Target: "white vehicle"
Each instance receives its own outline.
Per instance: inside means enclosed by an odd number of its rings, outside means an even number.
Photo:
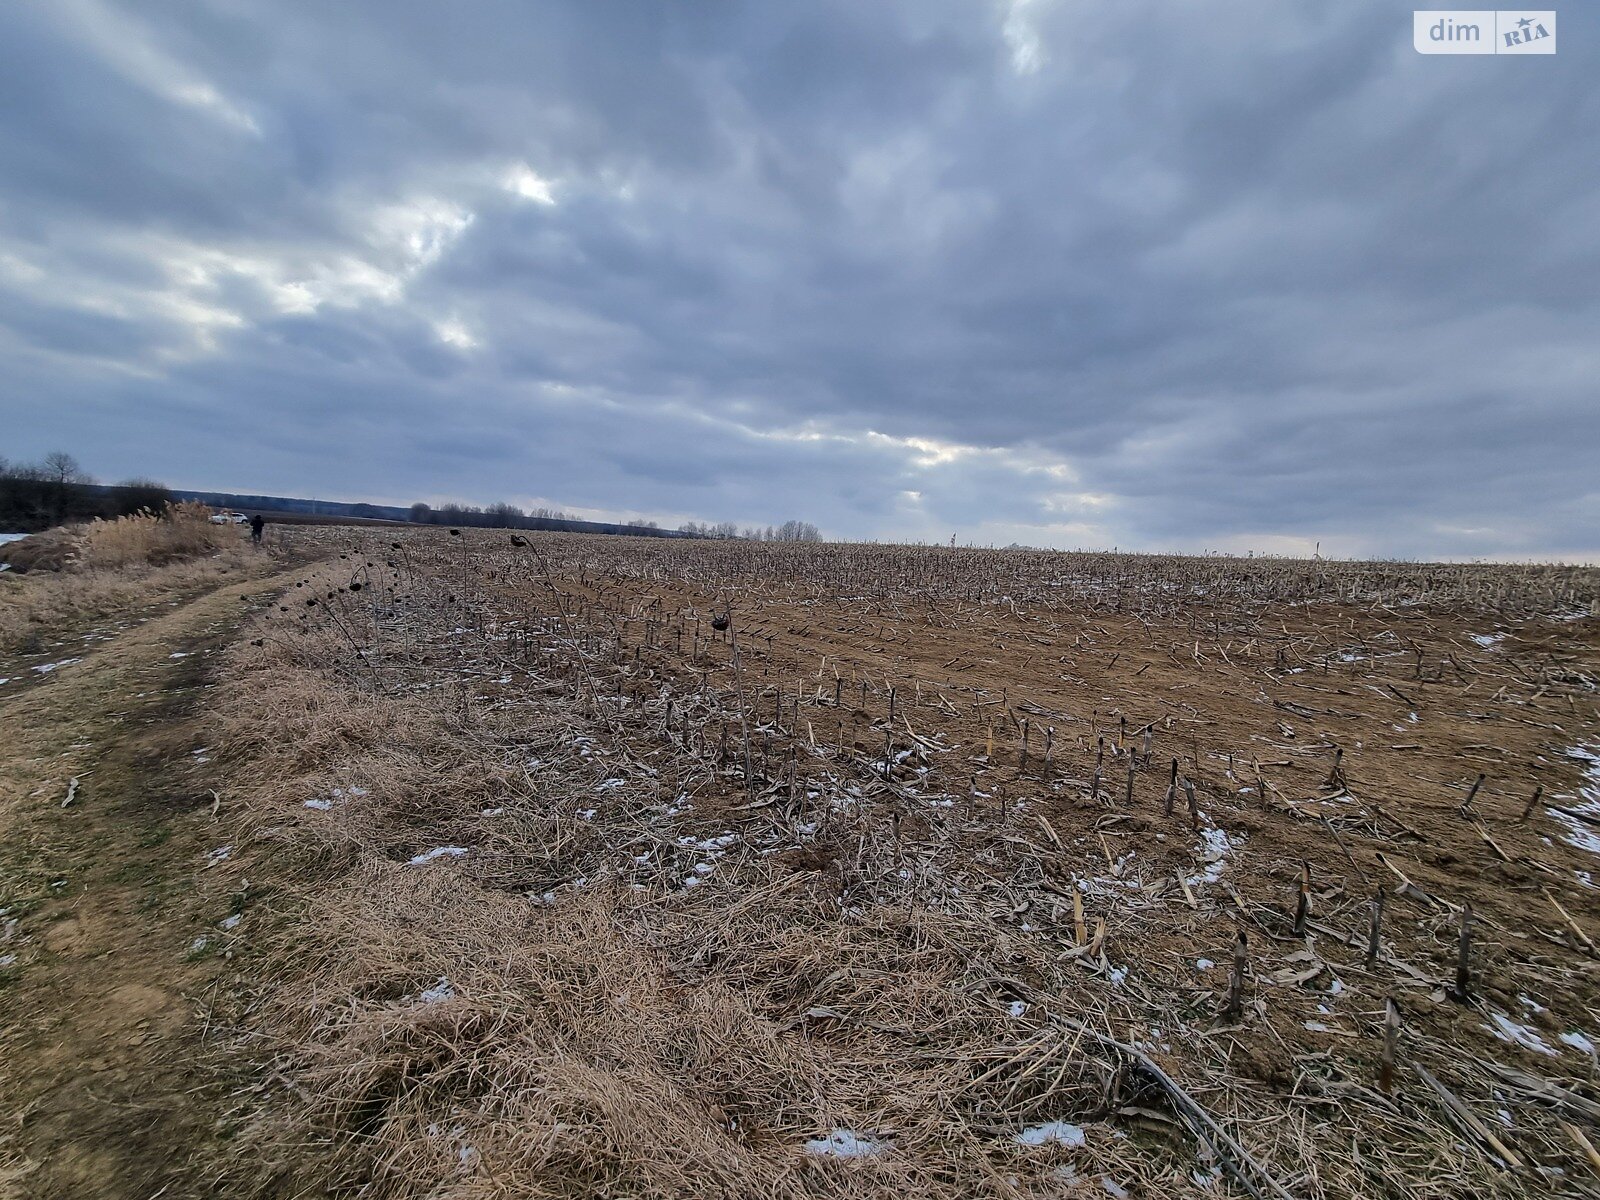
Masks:
[[[222,525],[224,524],[243,525],[249,523],[249,518],[242,513],[223,511],[212,515],[210,519],[211,523]]]

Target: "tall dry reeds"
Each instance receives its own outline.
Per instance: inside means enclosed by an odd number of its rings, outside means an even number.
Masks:
[[[112,618],[123,620],[152,605],[213,587],[238,572],[267,573],[276,568],[280,555],[253,553],[238,530],[209,523],[209,510],[198,504],[179,504],[159,516],[147,513],[53,531],[13,544],[18,547],[42,542],[46,550],[29,558],[29,569],[14,568],[0,573],[0,654],[35,653],[90,623]]]
[[[161,513],[142,512],[110,520],[94,520],[84,530],[78,564],[88,568],[116,568],[143,563],[157,565],[214,552],[229,542],[238,540],[238,533],[230,527],[211,524],[209,507],[197,502],[171,504]]]

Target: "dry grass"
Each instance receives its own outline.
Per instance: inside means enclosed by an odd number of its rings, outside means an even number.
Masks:
[[[724,822],[696,816],[629,747],[603,744],[605,724],[583,717],[564,695],[532,695],[493,709],[452,685],[378,692],[360,685],[344,635],[324,627],[275,635],[241,651],[218,711],[229,752],[250,765],[257,855],[295,864],[304,916],[284,942],[268,1027],[307,1106],[278,1136],[340,1139],[350,1184],[377,1196],[527,1196],[962,1195],[978,1179],[1014,1196],[1059,1195],[1061,1153],[1017,1148],[1018,1121],[1092,1116],[1107,1106],[1090,1058],[1063,1058],[1046,1078],[1029,1080],[991,1054],[1024,1027],[1009,1015],[1015,973],[1075,986],[1075,969],[995,932],[981,914],[932,911],[895,879],[896,851],[880,838],[860,849],[860,903],[841,904],[836,873],[797,871],[768,852],[791,846],[788,822],[766,814],[758,828],[730,839]],[[844,1161],[804,1154],[803,1144],[841,1127],[870,1133],[887,1148],[882,1156]],[[1124,1150],[1108,1126],[1091,1128],[1091,1154],[1119,1172]],[[415,867],[412,857],[453,843],[471,847],[468,855]],[[445,981],[448,998],[422,999]],[[323,605],[327,574],[314,580]]]
[[[202,556],[239,542],[239,531],[232,527],[211,524],[211,509],[197,502],[171,504],[160,514],[143,512],[109,520],[95,520],[83,528],[78,563],[83,569],[116,569],[140,564],[161,565],[178,560]]]
[[[32,572],[57,572],[67,569],[76,561],[80,546],[81,527],[57,527],[0,546],[0,561],[8,570],[19,575]]]
[[[71,545],[61,558],[64,570],[42,568],[26,572],[0,571],[0,654],[36,654],[92,622],[129,619],[160,603],[208,589],[231,576],[258,570],[275,560],[251,549],[234,529],[200,525],[192,514],[185,513],[173,524],[147,516],[92,523],[67,539],[62,531],[53,531],[53,544]],[[13,544],[21,547],[39,538]]]
[[[211,525],[207,506],[185,502],[168,508],[161,516],[146,513],[49,531],[5,546],[14,568],[0,573],[0,653],[34,653],[59,634],[73,631],[84,623],[138,610],[171,596],[192,593],[253,562],[236,528]]]
[[[211,524],[211,509],[194,501],[170,505],[160,514],[144,511],[123,517],[55,528],[0,547],[0,561],[19,574],[42,572],[112,570],[138,566],[157,565],[208,555],[237,544],[241,533],[234,527]]]
[[[1120,804],[1123,764],[1162,778],[1164,758],[1264,714],[1248,707],[1201,719],[1239,677],[1294,698],[1263,712],[1303,726],[1302,741],[1270,752],[1326,760],[1312,705],[1360,709],[1355,686],[1283,691],[1345,644],[1388,654],[1343,606],[1298,614],[1318,566],[1135,565],[1098,559],[989,557],[963,579],[942,552],[713,549],[547,537],[528,556],[445,537],[360,540],[336,533],[347,557],[307,577],[231,659],[216,714],[253,837],[230,871],[270,883],[280,915],[273,988],[249,1022],[292,1088],[254,1143],[279,1162],[306,1140],[333,1146],[341,1187],[372,1197],[911,1196],[1211,1195],[1226,1185],[1263,1195],[1427,1197],[1585,1193],[1583,1156],[1554,1118],[1592,1121],[1600,1106],[1581,1068],[1524,1053],[1481,1032],[1484,1013],[1440,1000],[1453,938],[1448,886],[1477,886],[1448,865],[1489,849],[1438,831],[1402,769],[1386,776],[1376,745],[1343,768],[1441,846],[1426,866],[1401,859],[1434,896],[1395,906],[1376,968],[1340,940],[1365,911],[1359,876],[1408,839],[1339,817],[1341,796],[1267,762],[1271,798],[1242,795],[1213,747],[1187,761],[1209,814],[1249,840],[1221,885],[1200,882],[1187,816],[1163,819],[1143,773],[1135,807]],[[1503,1005],[1525,986],[1572,1019],[1600,992],[1592,960],[1555,920],[1515,929],[1526,846],[1545,859],[1551,888],[1571,853],[1494,826],[1515,857],[1484,894],[1482,988]],[[1435,681],[1439,646],[1417,634],[1417,677],[1393,682],[1439,706],[1559,704],[1574,740],[1598,724],[1569,641],[1517,660],[1518,692],[1452,639]],[[1587,609],[1593,573],[1433,571],[1404,566],[1339,571],[1338,595],[1373,605]],[[886,720],[888,653],[848,680],[874,712],[841,712],[809,638],[841,629],[859,651],[954,639],[972,660],[1006,655],[1013,696],[900,674],[898,719]],[[1159,681],[1182,725],[1162,724],[1155,764],[1114,748],[1101,787],[1095,741]],[[1016,761],[1018,711],[1082,683],[1089,702],[1122,687],[1093,720],[1050,698],[1061,733],[1046,769]],[[1236,926],[1251,931],[1253,961],[1242,1020],[1218,1017],[1222,968],[1196,981],[1194,958],[1228,944]],[[1517,1149],[1514,1170],[1408,1069],[1423,1064]],[[1389,1097],[1375,1090],[1385,996],[1403,998],[1402,1077]],[[1292,938],[1277,893],[1314,861],[1318,937]],[[743,683],[708,620],[730,598],[769,617],[744,633]],[[806,1148],[838,1129],[872,1138],[878,1153],[843,1159]],[[1017,1135],[1054,1120],[1082,1127],[1085,1146],[1023,1145]],[[759,747],[760,777],[743,779],[736,741],[746,726]],[[1508,726],[1495,736],[1517,751],[1532,734]],[[951,652],[923,646],[930,673]]]

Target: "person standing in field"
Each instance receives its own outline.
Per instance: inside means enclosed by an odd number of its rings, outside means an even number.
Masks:
[[[251,539],[253,543],[260,544],[262,540],[263,529],[265,523],[264,518],[258,514],[251,518],[250,522],[251,532]]]

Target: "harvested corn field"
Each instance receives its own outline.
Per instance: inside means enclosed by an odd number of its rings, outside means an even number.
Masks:
[[[332,534],[340,552],[290,590],[228,662],[220,697],[232,806],[254,830],[233,871],[296,876],[292,903],[279,899],[279,983],[252,1020],[289,1087],[256,1138],[324,1143],[341,1188],[380,1196],[1542,1195],[1593,1190],[1599,979],[1593,940],[1600,825],[1596,572],[541,537],[468,533],[391,539]]]
[[[206,938],[228,965],[196,1011],[205,1062],[229,1087],[229,1138],[169,1193],[402,1197],[579,1196],[1531,1196],[1596,1194],[1600,989],[1594,872],[1600,865],[1600,574],[1590,569],[1434,566],[603,538],[301,529],[288,539],[310,565],[278,582],[213,663],[206,705],[205,804],[214,842],[193,877],[230,917]]]

